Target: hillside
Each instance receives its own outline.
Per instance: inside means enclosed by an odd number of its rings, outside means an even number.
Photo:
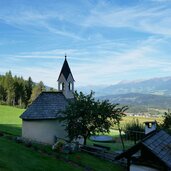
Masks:
[[[153,78],[146,80],[140,80],[124,81],[120,81],[119,83],[112,85],[109,86],[105,85],[93,85],[77,87],[78,92],[79,91],[82,91],[86,93],[88,93],[92,90],[97,93],[94,95],[99,96],[111,95],[122,94],[133,93],[148,94],[163,95],[167,95],[165,96],[171,95],[171,77],[161,77],[157,78]]]
[[[99,99],[103,100],[107,99],[111,101],[113,103],[117,103],[131,105],[142,105],[148,107],[159,108],[167,108],[165,109],[171,108],[171,96],[165,96],[159,95],[147,94],[133,93],[129,93],[127,94],[123,94],[111,95],[100,97]]]
[[[148,80],[144,80],[138,81],[139,80],[131,81],[121,81],[120,83],[106,87],[97,92],[98,95],[100,92],[101,96],[103,91],[103,95],[119,94],[136,93],[147,94],[164,95],[171,95],[171,77],[162,77],[160,78],[153,78]]]
[[[92,89],[95,93],[96,98],[100,99],[102,100],[107,99],[114,103],[118,103],[131,106],[129,111],[134,111],[139,112],[144,111],[142,112],[147,112],[149,108],[154,108],[154,110],[158,109],[162,109],[166,110],[171,108],[171,77],[161,77],[159,78],[153,78],[146,80],[144,80],[122,81],[117,84],[109,86],[92,86],[82,87],[82,91],[86,93],[89,93]]]

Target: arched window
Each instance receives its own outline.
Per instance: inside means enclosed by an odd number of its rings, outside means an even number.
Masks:
[[[72,82],[69,82],[69,90],[72,91],[73,87],[73,86]]]
[[[60,83],[60,91],[63,91],[65,87],[64,83]]]

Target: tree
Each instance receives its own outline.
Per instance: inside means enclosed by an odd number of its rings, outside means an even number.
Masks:
[[[123,111],[125,110],[125,107],[120,108],[119,109],[118,104],[112,104],[108,101],[107,100],[103,101],[95,100],[93,97],[93,92],[87,95],[85,95],[81,92],[79,93],[75,92],[74,95],[74,100],[70,101],[68,105],[64,111],[62,112],[63,116],[61,117],[61,121],[65,122],[66,126],[66,130],[71,141],[72,140],[80,135],[84,137],[84,144],[86,144],[86,142],[87,138],[91,135],[102,133],[109,133],[111,127],[113,123],[118,123],[121,119],[123,115]]]
[[[45,87],[42,81],[37,84],[32,81],[31,77],[28,78],[28,80],[24,80],[22,76],[21,77],[15,76],[13,78],[11,70],[10,72],[9,70],[5,75],[0,75],[0,103],[5,104],[12,105],[16,105],[23,108],[23,107],[27,107],[28,103],[29,104],[30,100],[30,98],[32,102],[44,89],[45,91]],[[34,90],[32,89],[35,88]],[[32,94],[32,98],[31,96]]]
[[[6,92],[6,91],[4,87],[4,81],[5,77],[0,75],[0,102],[3,102],[3,104],[6,100],[6,95],[7,97]]]
[[[168,109],[168,112],[165,112],[163,118],[164,118],[163,121],[162,127],[167,129],[170,128],[171,128],[171,113]]]
[[[15,103],[15,99],[14,84],[14,79],[13,79],[11,71],[7,72],[5,75],[5,79],[4,86],[6,90],[7,94],[7,104],[10,105],[14,105]]]
[[[25,98],[27,98],[26,89],[26,83],[24,79],[22,78],[24,77],[18,77],[16,76],[12,79],[14,79],[14,84],[13,82],[14,87],[15,97],[15,105],[19,105],[21,107],[26,107],[27,103],[27,99]]]
[[[38,97],[41,92],[45,90],[45,87],[42,81],[41,80],[38,84],[33,87],[31,96],[30,100],[30,104],[31,103]]]
[[[4,89],[2,85],[0,83],[0,102],[4,100],[3,99]]]
[[[30,76],[26,82],[25,80],[26,84],[25,82],[26,86],[26,106],[27,106],[29,101],[31,98],[33,88],[35,85],[32,80]]]

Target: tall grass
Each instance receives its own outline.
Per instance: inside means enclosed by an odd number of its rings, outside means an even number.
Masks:
[[[138,121],[140,120],[136,119],[134,119],[130,122],[125,124],[123,128],[123,129],[125,133],[125,135],[127,139],[136,141],[142,139],[144,136],[144,130],[145,128],[143,124]]]

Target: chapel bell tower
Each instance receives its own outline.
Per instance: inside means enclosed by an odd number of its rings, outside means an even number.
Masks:
[[[73,98],[74,88],[74,79],[69,66],[66,58],[68,57],[65,54],[65,58],[61,71],[57,81],[58,81],[58,91],[62,91],[64,95],[67,99]]]

